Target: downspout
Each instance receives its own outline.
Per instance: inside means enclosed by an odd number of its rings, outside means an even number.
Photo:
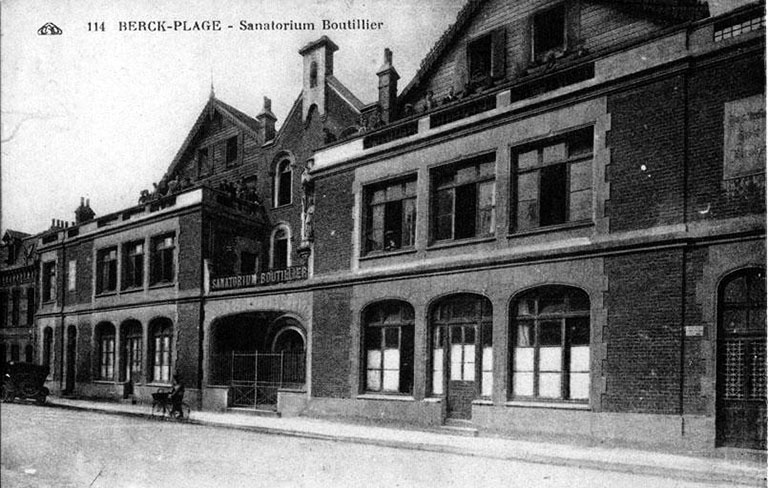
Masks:
[[[685,402],[686,348],[687,282],[687,249],[683,247],[682,252],[681,287],[681,320],[680,343],[680,380],[679,403],[679,413],[681,420],[681,436],[685,436]],[[689,114],[689,88],[690,66],[683,72],[683,141],[683,189],[682,194],[683,200],[682,204],[683,222],[686,234],[688,232],[688,228],[689,168],[689,133],[690,129]],[[690,23],[686,30],[686,49],[689,49],[691,30]]]

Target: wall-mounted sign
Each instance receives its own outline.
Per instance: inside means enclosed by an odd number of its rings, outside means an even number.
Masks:
[[[248,275],[239,275],[211,278],[210,290],[221,290],[243,288],[258,286],[263,286],[308,279],[308,267],[303,265]]]
[[[725,103],[724,108],[724,179],[736,178],[765,172],[765,96],[761,94]]]

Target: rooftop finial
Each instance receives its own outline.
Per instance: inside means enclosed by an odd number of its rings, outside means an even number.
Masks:
[[[214,98],[215,96],[214,86],[213,75],[213,70],[211,66],[211,72],[210,77],[211,81],[210,86],[210,98]]]

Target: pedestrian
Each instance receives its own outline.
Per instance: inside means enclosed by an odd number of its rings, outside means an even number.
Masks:
[[[184,386],[180,378],[179,374],[174,374],[172,386],[169,398],[171,402],[172,406],[170,414],[173,418],[177,412],[179,418],[183,418],[182,403],[185,390]]]

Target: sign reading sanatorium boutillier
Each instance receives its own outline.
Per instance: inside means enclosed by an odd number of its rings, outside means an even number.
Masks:
[[[211,290],[220,290],[269,285],[301,280],[308,279],[308,269],[306,265],[302,265],[260,273],[248,275],[240,275],[211,278]]]

